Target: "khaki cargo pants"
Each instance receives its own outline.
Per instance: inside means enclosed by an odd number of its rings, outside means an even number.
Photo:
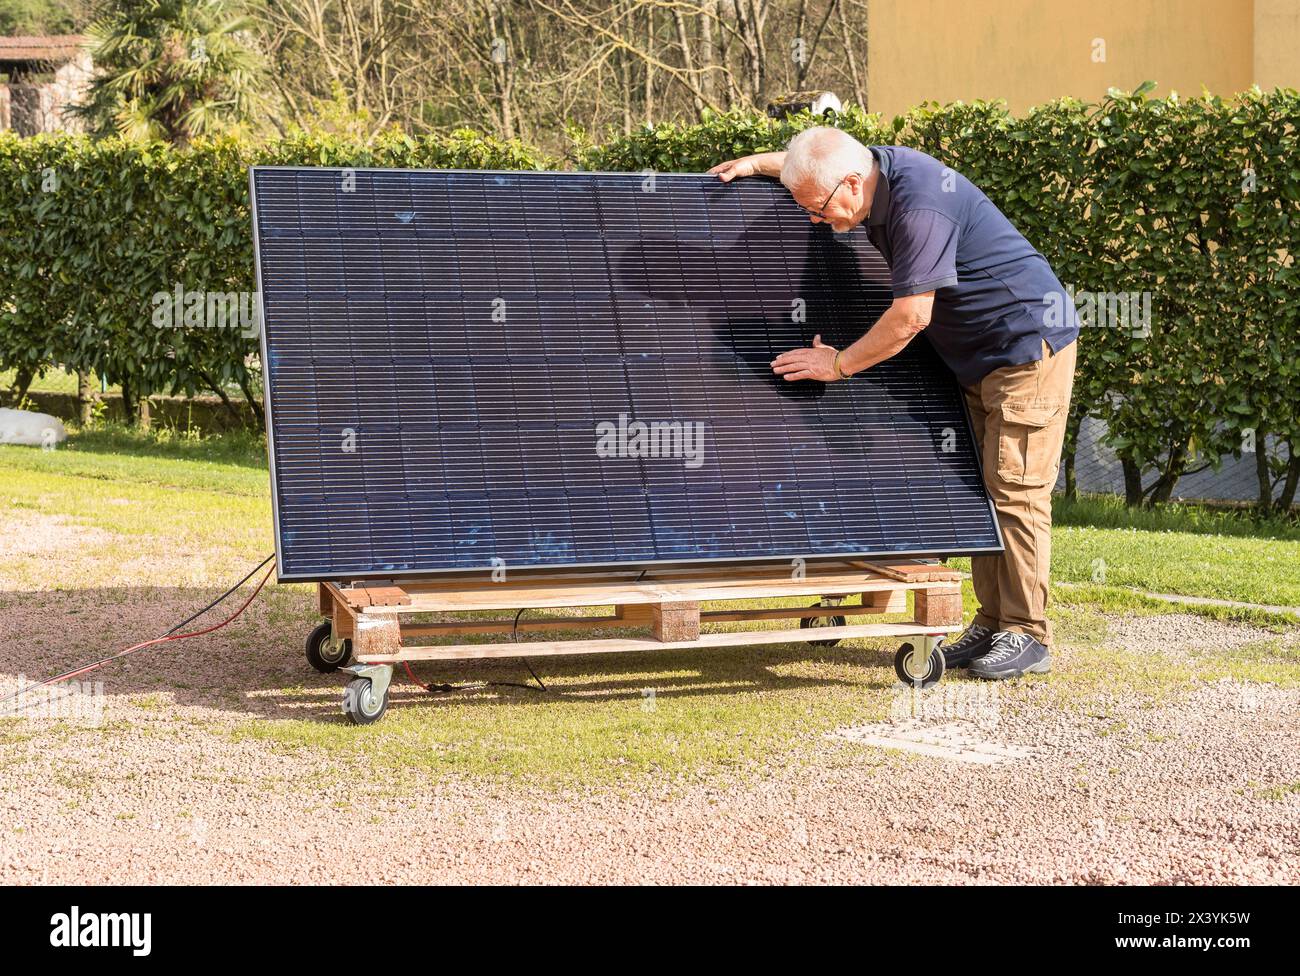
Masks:
[[[972,557],[973,588],[980,607],[973,621],[994,631],[1004,630],[1027,634],[1049,646],[1053,634],[1046,618],[1051,544],[1051,492],[1057,478],[1075,369],[1077,341],[1053,354],[1045,341],[1041,361],[999,368],[974,385],[964,388],[983,465],[984,480],[994,505],[1004,540],[1004,553]]]

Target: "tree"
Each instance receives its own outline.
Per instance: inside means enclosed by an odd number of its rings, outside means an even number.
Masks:
[[[0,0],[0,36],[63,34],[74,33],[85,21],[85,3],[81,0]]]
[[[252,117],[257,106],[262,64],[253,44],[254,20],[245,13],[241,0],[100,0],[94,21],[87,31],[96,72],[85,101],[75,109],[93,134],[104,136],[116,133],[131,139],[159,139],[184,146],[194,137],[242,123]]]

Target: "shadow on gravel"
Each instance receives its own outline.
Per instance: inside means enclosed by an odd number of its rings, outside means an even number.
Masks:
[[[650,686],[659,699],[850,685],[878,688],[894,685],[893,643],[820,647],[801,643],[718,648],[700,651],[531,658],[532,667],[549,687],[545,692],[515,685],[535,684],[522,659],[413,663],[415,674],[424,684],[514,683],[433,695],[416,687],[400,665],[395,672],[391,708],[436,710],[443,707],[530,708],[553,702],[604,704],[612,700],[639,700]],[[339,705],[345,674],[320,675],[306,663],[303,647],[306,635],[318,621],[314,594],[301,587],[268,587],[239,619],[213,633],[150,647],[76,679],[102,683],[106,695],[170,695],[178,705],[203,707],[275,720],[343,720]],[[0,681],[6,694],[24,682],[36,681],[109,656],[126,647],[161,635],[223,592],[218,589],[160,587],[0,593]],[[816,663],[828,671],[846,666],[866,669],[858,680],[780,673]],[[246,590],[185,628],[190,631],[219,623],[248,596]],[[549,632],[547,639],[583,636],[583,632]],[[643,630],[609,630],[608,636],[637,636]]]

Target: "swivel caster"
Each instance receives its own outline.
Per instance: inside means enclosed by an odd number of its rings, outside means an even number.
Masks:
[[[381,695],[376,695],[372,681],[364,678],[354,678],[345,688],[343,700],[343,710],[350,721],[357,725],[367,725],[376,722],[385,714],[389,701],[387,688]]]
[[[813,629],[825,627],[841,627],[846,625],[846,617],[838,616],[800,618],[800,629]],[[836,645],[840,642],[839,638],[817,640],[811,639],[807,642],[810,646],[825,647],[831,647]],[[825,599],[810,606],[814,608],[824,608],[838,605],[840,601],[833,599]]]
[[[332,673],[348,663],[351,658],[352,648],[350,639],[335,640],[333,636],[333,624],[328,620],[323,622],[311,631],[306,640],[306,657],[309,664],[319,673]]]
[[[945,660],[939,642],[923,638],[920,642],[923,650],[917,650],[912,643],[904,643],[896,653],[894,660],[896,673],[901,681],[908,685],[924,688],[932,687],[942,679],[945,669]],[[923,649],[929,649],[928,656]]]
[[[359,664],[342,669],[354,675],[345,688],[342,700],[342,708],[349,721],[357,725],[373,724],[383,717],[389,704],[389,690],[393,668],[388,665],[373,665]]]

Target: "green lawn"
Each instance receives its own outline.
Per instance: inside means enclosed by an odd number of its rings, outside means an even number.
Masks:
[[[263,439],[247,433],[191,440],[166,431],[145,435],[110,427],[75,433],[64,446],[49,452],[17,447],[0,447],[0,488],[13,504],[78,519],[109,531],[171,535],[170,519],[192,522],[195,535],[221,548],[247,543],[249,554],[270,550],[269,488]],[[1073,503],[1057,499],[1053,543],[1053,577],[1058,581],[1300,607],[1300,522],[1275,519],[1260,524],[1247,513],[1173,506],[1161,511],[1131,511],[1114,499],[1088,499]],[[149,503],[148,509],[104,503],[105,499],[121,494],[126,485],[133,497]],[[953,564],[966,570],[969,562],[957,559]],[[212,515],[199,522],[193,515]]]
[[[839,724],[887,717],[898,692],[885,642],[856,641],[825,649],[793,644],[700,652],[543,660],[537,664],[550,693],[503,687],[438,698],[400,687],[387,718],[362,730],[345,724],[336,708],[341,679],[314,675],[301,660],[301,639],[316,617],[311,587],[299,585],[268,589],[256,622],[234,624],[223,638],[260,669],[242,684],[213,690],[150,683],[148,667],[139,667],[140,702],[162,695],[191,695],[237,710],[269,698],[281,703],[268,721],[264,710],[233,726],[213,724],[222,734],[256,738],[286,749],[320,749],[322,756],[382,769],[398,783],[404,775],[458,773],[579,786],[651,773],[672,779],[715,769],[744,769],[756,761],[798,761],[798,748]],[[0,446],[0,495],[18,532],[27,517],[70,527],[76,573],[41,555],[17,555],[4,564],[14,596],[0,593],[0,609],[37,591],[119,588],[124,602],[133,588],[172,585],[177,553],[199,562],[187,601],[217,593],[272,550],[265,447],[259,438],[188,439],[167,434],[142,435],[112,428],[76,433],[57,451]],[[1127,587],[1300,606],[1300,531],[1286,523],[1253,524],[1248,517],[1183,510],[1140,514],[1131,526],[1122,507],[1095,501],[1062,506],[1054,538],[1056,577],[1086,585],[1054,590],[1058,635],[1089,654],[1076,669],[1002,689],[1003,707],[1014,708],[1024,695],[1048,694],[1069,708],[1106,689],[1140,688],[1154,697],[1202,680],[1232,677],[1300,684],[1296,653],[1268,640],[1223,657],[1176,661],[1116,652],[1105,645],[1107,613],[1170,613],[1176,608],[1135,596]],[[506,662],[420,669],[428,679],[528,681],[523,665]],[[1192,612],[1269,624],[1277,631],[1296,625],[1274,615],[1195,607]],[[1097,558],[1105,561],[1105,583],[1093,582]],[[967,677],[946,678],[959,688]]]

